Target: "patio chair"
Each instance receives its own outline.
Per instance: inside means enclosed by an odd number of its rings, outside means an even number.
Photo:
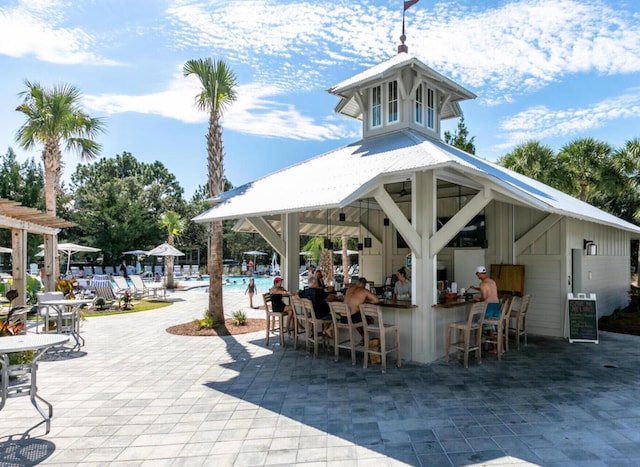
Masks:
[[[351,314],[348,305],[342,302],[329,302],[334,329],[334,351],[335,355],[334,360],[338,362],[339,352],[339,348],[348,349],[351,351],[352,365],[356,365],[356,350],[362,351],[363,347],[358,347],[356,339],[361,339],[358,330],[363,328],[363,322],[353,323]],[[340,330],[347,330],[349,334],[348,340],[340,340]],[[342,322],[342,317],[346,318],[347,323]]]
[[[521,336],[524,336],[524,345],[527,346],[527,340],[526,317],[530,303],[531,296],[529,293],[523,297],[514,297],[515,302],[512,307],[509,319],[508,334],[513,335],[516,341],[517,349],[519,350]]]
[[[287,316],[287,312],[274,312],[272,308],[271,297],[271,293],[266,293],[262,295],[265,308],[266,318],[266,333],[265,346],[269,345],[270,334],[275,333],[273,334],[279,333],[280,345],[284,348],[285,344],[284,339],[284,335],[285,321]]]
[[[303,305],[300,298],[296,295],[291,295],[291,301],[294,312],[294,350],[297,349],[298,340],[301,334],[306,334],[307,324],[307,316]]]
[[[463,321],[449,323],[447,335],[445,354],[445,362],[448,363],[450,346],[454,344],[457,356],[461,351],[463,355],[464,368],[468,368],[468,361],[470,352],[476,352],[476,358],[479,364],[481,363],[481,358],[482,326],[486,309],[486,302],[477,302],[472,305],[468,315],[467,320]],[[458,331],[457,341],[453,343],[451,342],[454,332]]]
[[[482,342],[484,344],[491,344],[496,346],[497,359],[501,361],[502,353],[508,351],[508,327],[510,312],[514,301],[512,296],[502,300],[500,317],[493,319],[484,318],[483,323],[484,331],[483,329]]]
[[[44,327],[43,332],[47,332],[49,330],[49,326],[50,314],[52,310],[49,309],[52,308],[45,305],[40,305],[41,302],[57,300],[63,300],[65,297],[63,292],[40,292],[36,294],[36,299],[38,303],[38,307],[36,315],[36,333],[40,333],[40,327],[39,323],[41,318],[44,323]]]
[[[111,307],[115,305],[119,306],[118,302],[122,299],[123,293],[116,292],[113,287],[109,276],[105,275],[99,276],[95,275],[91,282],[91,286],[95,292],[96,296],[96,303],[99,299],[103,299],[107,305]]]
[[[131,275],[129,278],[133,284],[134,292],[134,296],[139,298],[148,297],[152,289],[146,286],[141,276],[139,275]],[[156,287],[154,290],[154,296],[157,296],[157,291],[161,289],[166,291],[165,287]]]
[[[320,319],[316,318],[315,311],[313,307],[313,303],[308,299],[303,298],[301,299],[306,315],[307,323],[306,330],[307,334],[306,339],[306,347],[307,351],[311,343],[313,343],[314,351],[314,358],[318,357],[318,351],[319,343],[322,342],[323,346],[327,349],[329,337],[323,332],[325,325],[332,322],[330,318],[324,319]]]
[[[367,368],[370,355],[375,355],[379,356],[381,360],[382,372],[386,374],[386,360],[389,353],[396,352],[396,364],[398,368],[401,366],[399,330],[397,325],[384,324],[382,316],[382,310],[380,306],[371,304],[360,304],[360,311],[362,315],[364,334],[364,363],[363,368]],[[371,348],[371,339],[377,335],[381,344],[379,349]],[[394,337],[394,342],[392,346],[386,336],[391,333]],[[369,324],[369,317],[373,319],[373,323]]]
[[[125,277],[121,276],[112,276],[112,281],[115,283],[116,287],[116,293],[119,293],[123,295],[126,292],[132,293],[131,287],[129,285]]]

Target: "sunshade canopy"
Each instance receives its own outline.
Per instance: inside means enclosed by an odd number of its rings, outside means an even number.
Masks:
[[[185,254],[173,246],[166,243],[166,242],[154,248],[146,253],[150,256],[184,256]]]

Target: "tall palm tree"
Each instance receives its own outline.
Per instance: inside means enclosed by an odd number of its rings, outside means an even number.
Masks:
[[[183,71],[184,76],[194,75],[198,77],[202,87],[195,99],[198,109],[209,112],[209,125],[207,137],[208,179],[209,196],[215,196],[222,192],[224,188],[223,147],[222,140],[222,128],[220,124],[220,119],[225,109],[236,100],[236,92],[237,78],[230,68],[221,60],[208,59],[189,60],[184,66]],[[215,221],[211,223],[208,267],[210,279],[208,316],[216,322],[224,323],[224,316],[222,293],[223,250],[222,233],[222,221]]]
[[[603,192],[617,190],[617,175],[610,170],[614,167],[611,162],[612,148],[609,144],[592,138],[580,138],[570,142],[561,148],[558,154],[558,159],[561,170],[565,173],[564,186],[560,189],[572,195],[577,194],[582,201],[591,202]]]
[[[42,159],[45,173],[45,195],[46,213],[56,216],[56,193],[59,187],[63,166],[61,145],[66,145],[66,149],[78,152],[83,161],[94,160],[100,152],[102,146],[94,141],[95,136],[104,131],[104,121],[99,118],[92,118],[81,109],[81,94],[77,87],[67,84],[59,84],[47,89],[36,82],[25,81],[26,90],[18,94],[24,102],[15,109],[26,116],[26,120],[16,133],[16,139],[22,148],[28,150],[39,144],[43,145]]]
[[[173,211],[168,211],[162,216],[161,221],[162,225],[167,229],[168,234],[167,243],[172,246],[174,246],[174,241],[181,233],[185,227],[185,221],[179,214]],[[166,256],[167,282],[167,289],[174,289],[174,277],[173,270],[174,256]]]

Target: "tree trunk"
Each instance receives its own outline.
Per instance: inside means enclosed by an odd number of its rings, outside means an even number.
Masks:
[[[175,288],[173,267],[174,265],[174,257],[172,256],[166,256],[165,259],[165,266],[167,270],[166,272],[167,274],[167,283],[166,285],[167,289],[173,289]]]
[[[222,257],[223,253],[222,230],[222,221],[211,222],[210,250],[209,261],[209,295],[208,316],[218,323],[224,323],[224,315],[222,289]]]

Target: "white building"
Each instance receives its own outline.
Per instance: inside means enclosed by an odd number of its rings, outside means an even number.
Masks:
[[[299,235],[350,235],[366,245],[360,255],[360,274],[378,285],[405,263],[407,255],[411,255],[412,308],[386,310],[385,318],[401,324],[404,357],[419,362],[429,362],[443,356],[446,325],[463,314],[465,309],[436,309],[438,270],[461,287],[478,284],[473,272],[476,265],[516,264],[525,266],[525,290],[533,296],[528,319],[528,333],[567,337],[566,301],[568,292],[596,292],[600,317],[628,303],[631,240],[640,238],[638,227],[536,181],[445,144],[441,138],[441,120],[461,116],[460,102],[476,95],[439,74],[408,53],[404,52],[329,89],[340,98],[336,112],[362,121],[362,140],[281,170],[214,198],[212,208],[194,219],[199,222],[237,218],[236,230],[259,232],[283,258],[281,267],[289,291],[298,289]],[[597,255],[586,255],[586,239],[597,245]]]

